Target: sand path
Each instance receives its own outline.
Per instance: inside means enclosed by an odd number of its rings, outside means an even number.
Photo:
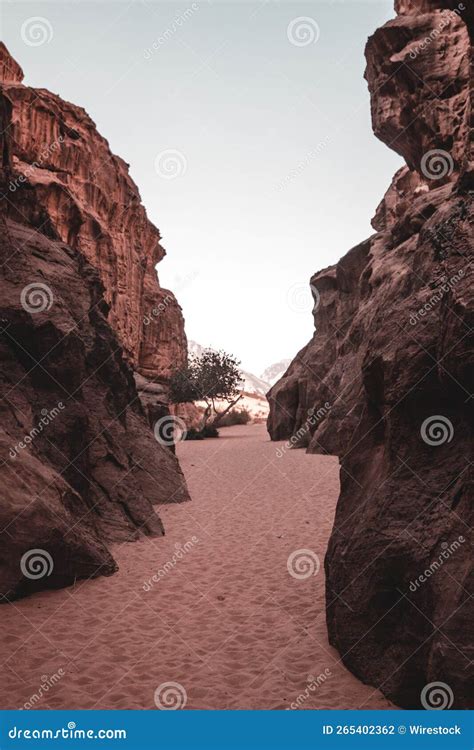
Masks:
[[[337,653],[328,644],[325,623],[323,569],[305,578],[294,578],[286,569],[289,555],[304,548],[317,568],[316,557],[323,561],[338,492],[338,462],[334,457],[308,456],[301,451],[290,451],[278,458],[276,451],[283,444],[269,443],[264,425],[225,428],[220,439],[179,444],[178,451],[194,502],[160,508],[167,537],[118,546],[114,551],[121,570],[114,576],[81,583],[74,588],[42,593],[0,608],[3,648],[0,707],[21,708],[36,693],[35,708],[155,709],[155,689],[167,682],[179,683],[166,697],[164,688],[159,691],[162,701],[186,694],[186,708],[283,709],[298,701],[301,708],[387,708],[391,705],[372,687],[363,685],[342,666]]]

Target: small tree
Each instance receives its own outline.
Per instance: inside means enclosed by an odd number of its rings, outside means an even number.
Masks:
[[[201,355],[192,357],[186,367],[175,371],[170,380],[170,400],[174,403],[204,401],[206,405],[200,430],[204,430],[213,411],[215,415],[212,425],[216,426],[224,416],[243,396],[239,387],[242,377],[239,368],[240,362],[231,355],[223,351],[215,351],[207,348]],[[218,400],[226,401],[227,405],[221,412],[217,411],[216,404]]]

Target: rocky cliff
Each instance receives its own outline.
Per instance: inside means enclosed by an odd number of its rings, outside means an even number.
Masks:
[[[173,294],[159,285],[155,266],[165,255],[159,230],[148,220],[138,189],[128,173],[128,165],[112,153],[107,142],[97,131],[94,123],[83,108],[71,104],[45,89],[36,89],[23,85],[23,72],[2,44],[0,50],[0,67],[3,72],[3,89],[12,105],[10,133],[10,158],[15,177],[8,187],[9,197],[18,192],[34,192],[37,205],[36,227],[52,238],[60,240],[81,253],[98,272],[110,310],[110,320],[127,359],[136,371],[150,380],[166,380],[172,367],[186,361],[186,341],[181,310]]]
[[[36,92],[21,85],[22,71],[2,46],[0,58],[0,190],[2,196],[0,218],[1,287],[0,320],[2,367],[0,374],[0,474],[3,490],[0,506],[0,598],[12,599],[41,588],[67,585],[80,578],[113,573],[116,567],[108,542],[136,540],[140,535],[161,535],[164,530],[154,505],[188,499],[185,481],[173,452],[155,440],[139,401],[131,365],[158,378],[185,349],[181,315],[173,297],[165,311],[173,313],[150,324],[143,333],[142,317],[154,306],[153,285],[159,294],[153,265],[162,255],[158,233],[148,221],[124,164],[110,153],[86,113],[43,90]],[[177,332],[173,340],[173,314]]]
[[[396,174],[372,221],[376,233],[348,252],[337,264],[316,274],[310,281],[315,301],[315,334],[270,392],[269,432],[273,439],[287,439],[311,452],[338,454],[341,466],[341,491],[325,565],[327,576],[327,620],[330,640],[349,669],[403,707],[468,707],[472,652],[469,642],[472,574],[469,534],[472,518],[473,480],[470,446],[472,418],[474,292],[472,266],[473,235],[472,98],[473,93],[471,37],[473,32],[472,7],[434,0],[398,0],[397,15],[368,40],[366,76],[371,94],[373,127],[376,135],[405,158],[406,165]]]

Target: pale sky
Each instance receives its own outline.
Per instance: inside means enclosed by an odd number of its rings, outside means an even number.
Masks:
[[[161,284],[175,291],[185,313],[187,336],[203,344],[225,349],[240,358],[244,367],[257,374],[277,360],[294,356],[313,334],[310,296],[306,291],[311,274],[333,263],[372,232],[369,221],[401,160],[372,134],[363,50],[367,37],[394,14],[392,0],[369,1],[206,0],[171,2],[147,0],[91,2],[80,0],[45,2],[15,1],[2,4],[2,38],[25,71],[25,84],[47,88],[86,109],[114,151],[128,162],[151,220],[160,228],[168,255],[158,267]]]

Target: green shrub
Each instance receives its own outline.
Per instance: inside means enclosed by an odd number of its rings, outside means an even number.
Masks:
[[[251,419],[251,415],[247,409],[242,408],[240,409],[234,409],[228,412],[219,422],[219,426],[226,426],[241,425],[248,424]]]
[[[201,431],[192,428],[187,431],[185,436],[185,440],[203,440],[204,436]]]
[[[206,438],[215,438],[219,437],[219,433],[217,429],[211,425],[209,425],[200,430],[192,428],[186,432],[185,440],[202,440]]]
[[[212,425],[206,425],[201,432],[204,438],[215,438],[219,437],[219,433],[217,429]]]

